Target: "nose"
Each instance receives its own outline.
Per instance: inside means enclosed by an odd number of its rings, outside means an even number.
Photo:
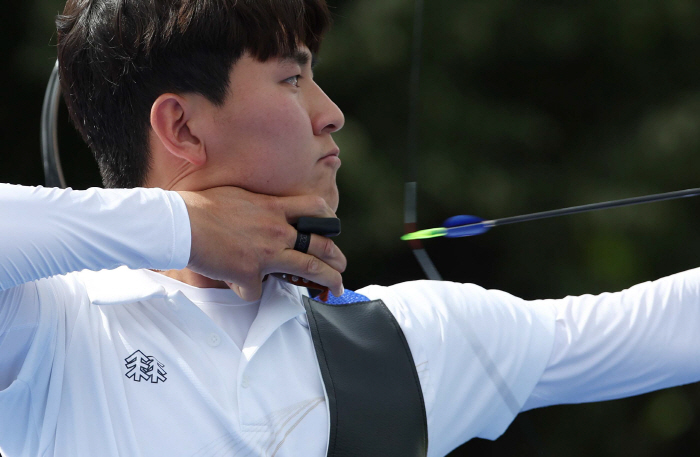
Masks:
[[[343,126],[345,121],[343,113],[340,109],[325,93],[318,85],[314,83],[315,89],[310,113],[314,132],[315,135],[329,134],[340,130]]]

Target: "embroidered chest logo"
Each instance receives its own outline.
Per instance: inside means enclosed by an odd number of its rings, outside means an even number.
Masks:
[[[165,382],[167,379],[167,373],[164,369],[164,365],[154,357],[145,355],[139,349],[125,359],[127,368],[126,377],[132,379],[137,382],[141,382],[143,380],[149,381],[152,383]]]

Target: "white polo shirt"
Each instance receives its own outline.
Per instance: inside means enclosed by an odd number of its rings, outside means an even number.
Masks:
[[[168,291],[148,272],[122,267],[112,270],[76,272],[39,280],[37,274],[121,263],[136,268],[183,268],[190,253],[175,242],[188,225],[185,206],[176,194],[154,190],[80,192],[15,189],[0,185],[0,206],[22,211],[11,214],[13,222],[0,222],[0,374],[0,450],[6,457],[44,455],[73,456],[147,456],[152,455],[195,456],[325,456],[329,426],[326,397],[298,288],[274,279],[266,282],[258,311],[241,349],[229,337],[223,323],[207,315],[176,287]],[[357,291],[372,299],[382,299],[400,324],[413,354],[426,403],[430,456],[441,456],[473,437],[497,438],[520,410],[552,404],[616,398],[700,379],[700,346],[696,332],[700,319],[700,271],[693,270],[619,293],[527,302],[500,291],[487,291],[475,285],[418,281],[387,287],[371,286]],[[152,245],[140,247],[131,238],[145,230]],[[69,238],[62,238],[65,223]],[[17,266],[30,265],[28,273]]]

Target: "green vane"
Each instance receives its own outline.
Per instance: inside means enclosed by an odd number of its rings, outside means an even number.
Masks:
[[[412,240],[433,238],[438,237],[445,236],[449,231],[445,228],[434,228],[430,229],[427,229],[414,232],[401,236],[401,240],[408,241]]]

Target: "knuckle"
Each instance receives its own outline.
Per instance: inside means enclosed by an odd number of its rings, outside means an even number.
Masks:
[[[316,209],[322,212],[326,210],[327,208],[327,204],[325,200],[322,197],[318,196],[314,196],[313,199],[313,204]]]
[[[277,240],[281,239],[286,240],[289,236],[289,229],[286,225],[282,224],[273,224],[269,226],[270,236],[272,239]]]
[[[274,258],[277,253],[277,250],[275,249],[270,245],[266,245],[261,248],[261,253],[263,258],[266,259],[270,259]]]
[[[335,246],[334,242],[330,239],[328,238],[324,238],[323,241],[323,248],[322,246],[324,256],[330,258],[331,256],[332,258],[335,253]]]
[[[319,271],[320,267],[320,261],[316,258],[312,256],[310,256],[310,257],[307,261],[305,269],[305,273],[310,274],[315,274]]]

